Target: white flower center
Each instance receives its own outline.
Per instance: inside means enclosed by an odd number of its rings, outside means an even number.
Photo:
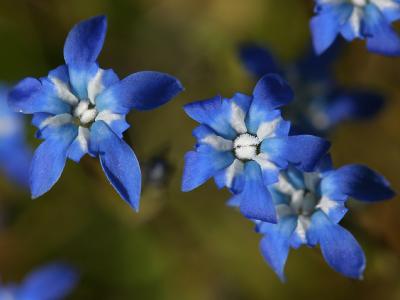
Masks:
[[[361,6],[361,7],[366,5],[368,4],[368,0],[351,0],[351,3],[357,6]]]
[[[234,141],[233,147],[235,156],[240,160],[253,160],[259,153],[259,149],[260,141],[258,137],[247,133],[246,133],[239,135]]]
[[[291,195],[291,199],[290,206],[297,215],[310,216],[311,216],[319,202],[319,200],[313,192],[306,190],[297,190]]]
[[[82,100],[74,107],[73,114],[78,119],[81,124],[86,125],[94,121],[97,115],[98,115],[98,111],[96,110],[95,106],[92,105],[89,100]]]

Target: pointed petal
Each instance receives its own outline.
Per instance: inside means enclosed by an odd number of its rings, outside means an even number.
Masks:
[[[271,194],[268,189],[264,184],[260,168],[257,163],[252,161],[245,164],[245,182],[243,190],[238,196],[240,197],[240,210],[243,215],[248,218],[273,223],[277,223],[277,218],[274,203],[273,203]]]
[[[40,144],[40,145],[36,150],[33,157],[31,165],[30,176],[31,193],[33,198],[37,198],[50,190],[53,185],[57,182],[61,175],[65,165],[67,157],[67,151],[77,133],[77,128],[73,125],[65,125],[59,127],[57,132]]]
[[[390,199],[395,195],[394,191],[391,188],[389,183],[382,175],[363,165],[351,164],[330,172],[323,179],[321,183],[321,189],[322,193],[332,199],[339,200],[345,200],[349,196],[362,201],[371,202]]]
[[[139,205],[141,189],[141,173],[139,164],[135,154],[131,148],[120,138],[102,121],[97,121],[91,126],[90,149],[90,153],[98,153],[102,167],[109,181],[123,199],[127,202],[137,211],[139,210]]]
[[[280,220],[278,224],[274,224],[264,223],[260,228],[265,235],[260,243],[260,248],[263,256],[265,260],[275,272],[284,283],[285,279],[284,270],[290,247],[289,240],[294,231],[296,227],[297,221],[295,217],[288,217]]]
[[[331,222],[327,216],[321,211],[317,211],[312,217],[312,222],[309,229],[310,233],[316,237],[320,245],[323,256],[331,268],[345,276],[356,279],[361,279],[365,268],[366,260],[362,249],[350,232],[338,225]]]
[[[158,107],[168,102],[183,90],[182,84],[174,77],[164,73],[147,71],[132,74],[121,81],[111,86],[96,98],[96,102],[99,110],[109,110],[115,113],[127,114],[131,109],[146,110]]]
[[[80,22],[74,26],[67,36],[64,47],[64,55],[65,61],[69,66],[84,67],[95,62],[102,49],[104,43],[107,27],[107,21],[105,16],[97,16],[81,22]]]

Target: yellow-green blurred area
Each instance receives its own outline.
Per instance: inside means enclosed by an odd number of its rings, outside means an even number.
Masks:
[[[77,266],[81,273],[80,283],[69,299],[207,300],[324,299],[400,299],[400,197],[389,202],[367,205],[353,204],[342,224],[354,234],[366,252],[367,266],[364,281],[348,280],[331,270],[324,261],[318,248],[291,251],[286,268],[288,282],[283,285],[263,260],[258,248],[260,236],[254,232],[252,223],[224,204],[230,195],[226,190],[218,191],[212,181],[190,193],[181,193],[180,186],[184,153],[195,145],[190,131],[197,125],[183,113],[182,105],[191,101],[208,98],[220,93],[227,97],[238,91],[250,93],[254,83],[237,60],[237,45],[244,40],[267,44],[283,62],[291,63],[310,47],[309,20],[313,13],[312,0],[68,0],[0,0],[0,80],[13,83],[27,76],[40,77],[63,62],[62,50],[65,37],[72,26],[79,21],[98,14],[106,14],[108,18],[108,35],[99,61],[102,68],[112,68],[122,77],[140,70],[158,70],[177,76],[185,86],[185,92],[164,107],[148,112],[132,112],[128,118],[131,128],[125,133],[140,161],[144,162],[164,149],[168,149],[165,155],[171,167],[171,178],[164,187],[143,186],[140,213],[136,213],[120,198],[106,180],[97,160],[87,156],[79,165],[69,161],[60,180],[52,190],[37,200],[30,200],[30,193],[12,184],[3,177],[0,186],[0,271],[2,282],[20,281],[32,268],[54,260],[64,260]],[[396,190],[400,190],[400,60],[367,53],[363,42],[355,42],[347,47],[335,66],[338,82],[347,87],[367,87],[384,93],[388,100],[384,111],[374,120],[340,125],[331,138],[333,158],[336,166],[352,163],[364,163],[385,175]],[[33,146],[38,143],[33,137],[34,130],[30,127],[29,132]]]

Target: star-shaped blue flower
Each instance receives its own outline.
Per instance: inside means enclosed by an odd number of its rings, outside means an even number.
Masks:
[[[304,172],[292,167],[280,173],[278,182],[270,188],[273,200],[278,216],[278,224],[273,224],[256,221],[258,232],[265,235],[260,244],[261,251],[265,259],[281,279],[285,281],[284,270],[285,264],[291,247],[296,249],[304,244],[313,248],[319,243],[323,255],[326,261],[334,270],[350,278],[361,279],[365,266],[365,256],[360,246],[351,233],[338,224],[347,212],[345,204],[349,197],[366,202],[374,202],[391,198],[395,195],[389,184],[382,176],[365,166],[354,164],[345,166],[334,170],[328,155],[313,172]]]
[[[184,109],[189,116],[201,124],[193,133],[197,140],[196,149],[187,153],[185,157],[185,166],[182,185],[182,191],[189,191],[201,185],[213,176],[219,188],[226,186],[235,194],[234,198],[240,198],[240,210],[246,217],[271,222],[276,222],[276,213],[271,197],[267,187],[278,180],[279,171],[287,167],[290,162],[306,172],[313,169],[320,158],[329,148],[329,143],[323,139],[309,135],[289,136],[290,123],[282,119],[279,108],[292,100],[293,92],[285,81],[279,75],[269,74],[261,78],[254,89],[252,96],[237,93],[230,100],[218,96],[212,99],[188,104]]]
[[[293,64],[283,65],[279,64],[273,54],[265,47],[251,42],[240,46],[239,57],[246,70],[257,80],[266,74],[273,72],[283,74],[294,88],[297,96],[295,101],[285,108],[293,124],[291,132],[298,133],[307,133],[322,136],[327,135],[341,123],[347,121],[367,120],[377,115],[384,106],[384,98],[378,93],[369,89],[359,88],[345,88],[338,84],[332,71],[332,64],[339,54],[341,44],[337,44],[319,57],[310,51]]]
[[[62,300],[70,293],[76,285],[79,277],[77,271],[70,266],[63,263],[53,263],[36,269],[27,275],[21,284],[2,284],[0,281],[0,299],[5,300]]]
[[[310,23],[314,46],[316,53],[320,54],[329,48],[340,33],[346,40],[351,41],[358,38],[366,40],[368,50],[377,53],[385,55],[394,56],[400,55],[400,39],[392,27],[391,23],[400,19],[400,0],[315,0],[316,4],[315,10],[317,15],[313,17]]]
[[[24,120],[20,115],[12,111],[8,106],[7,100],[8,88],[5,86],[0,84],[0,167],[7,177],[16,183],[27,187],[29,184],[29,168],[32,155],[31,150],[26,141],[26,136]]]
[[[77,162],[87,153],[94,157],[99,157],[101,165],[108,179],[123,199],[127,201],[134,209],[138,210],[141,186],[141,174],[138,161],[133,151],[122,139],[123,133],[129,126],[125,120],[126,114],[132,109],[145,110],[152,109],[165,103],[182,91],[182,86],[176,78],[166,74],[148,71],[135,73],[121,80],[111,69],[101,69],[96,61],[104,42],[107,23],[105,16],[98,16],[77,24],[69,33],[64,46],[65,64],[49,72],[48,76],[40,79],[27,78],[18,83],[10,93],[9,104],[17,111],[27,114],[34,114],[33,123],[38,129],[37,136],[45,140],[37,149],[34,155],[31,167],[30,181],[32,197],[35,198],[47,192],[58,180],[63,170],[67,158]]]

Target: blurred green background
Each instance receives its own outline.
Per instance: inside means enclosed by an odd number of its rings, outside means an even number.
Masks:
[[[107,14],[109,23],[107,39],[99,61],[104,68],[112,68],[122,77],[139,70],[159,70],[178,76],[187,90],[173,101],[158,110],[129,114],[131,127],[126,134],[140,160],[144,162],[167,148],[165,155],[172,168],[170,182],[161,188],[147,185],[143,187],[140,213],[136,214],[118,196],[107,182],[96,160],[86,157],[80,165],[69,162],[60,181],[48,194],[32,202],[29,193],[2,178],[0,185],[0,273],[3,281],[18,281],[33,268],[50,261],[64,259],[80,268],[82,279],[70,299],[208,300],[271,299],[400,299],[400,199],[368,206],[354,205],[342,223],[354,234],[366,251],[368,262],[364,280],[360,282],[344,278],[330,269],[323,260],[319,250],[304,247],[290,254],[286,270],[288,282],[283,285],[263,260],[258,249],[259,236],[253,231],[253,225],[237,212],[224,205],[229,196],[228,191],[217,191],[212,181],[190,193],[180,193],[180,181],[183,165],[183,154],[195,145],[190,131],[197,125],[185,115],[181,108],[187,102],[210,97],[220,93],[228,97],[237,91],[250,93],[254,83],[241,66],[237,58],[237,45],[243,41],[260,42],[270,46],[283,62],[295,61],[310,45],[308,22],[312,14],[312,0],[68,0],[0,0],[0,80],[12,83],[27,76],[43,76],[50,70],[63,63],[62,48],[67,33],[76,22],[94,15]],[[339,82],[348,87],[368,87],[384,93],[388,99],[387,108],[375,119],[368,122],[343,124],[332,137],[332,152],[336,166],[354,162],[366,164],[384,174],[391,182],[396,190],[400,190],[400,59],[387,58],[367,53],[361,41],[349,45],[335,67]],[[39,142],[31,138],[34,145]]]

